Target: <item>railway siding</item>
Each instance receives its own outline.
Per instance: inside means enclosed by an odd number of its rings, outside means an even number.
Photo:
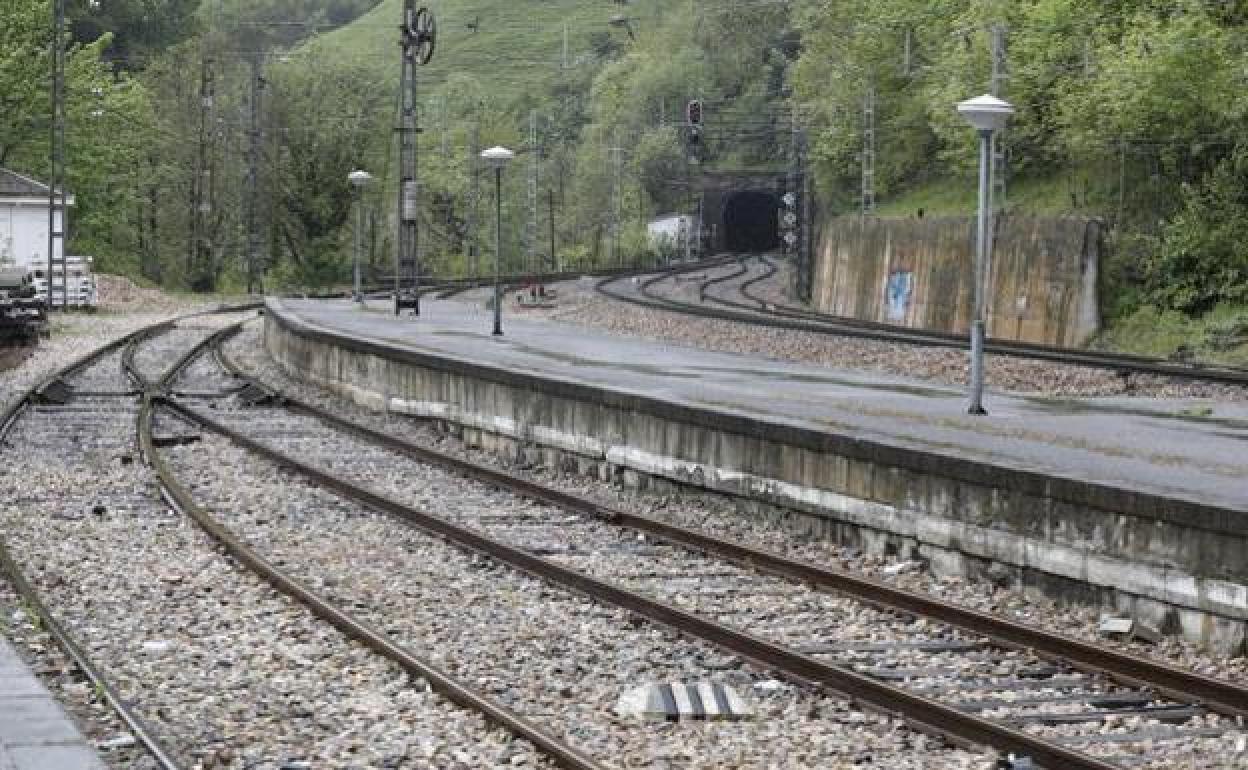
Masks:
[[[717,407],[661,400],[588,381],[574,381],[372,339],[304,320],[292,306],[273,300],[266,316],[266,348],[290,372],[332,389],[365,406],[437,419],[476,443],[530,456],[535,460],[630,482],[692,485],[745,498],[768,510],[801,511],[810,529],[876,549],[894,548],[931,561],[938,570],[958,574],[1005,567],[1014,579],[1056,593],[1111,602],[1151,627],[1174,631],[1224,653],[1242,651],[1248,611],[1248,576],[1237,558],[1248,532],[1245,505],[1148,491],[956,456],[953,450],[869,439],[835,424],[820,431],[724,405]]]

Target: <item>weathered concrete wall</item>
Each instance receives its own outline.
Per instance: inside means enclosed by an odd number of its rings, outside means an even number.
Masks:
[[[1226,653],[1242,652],[1248,620],[1248,514],[1020,469],[1003,468],[957,457],[760,419],[728,410],[713,410],[407,350],[313,326],[285,313],[280,302],[271,301],[265,324],[265,345],[290,374],[329,388],[366,407],[439,420],[472,444],[513,452],[530,460],[628,482],[659,480],[732,495],[816,534],[869,548],[923,557],[941,574],[983,574],[1052,595],[1120,609],[1157,629],[1167,629]]]
[[[832,219],[823,226],[815,260],[813,303],[821,311],[868,320],[961,333],[967,332],[973,310],[973,273],[976,224],[974,218],[867,218],[855,216]],[[1097,289],[1101,235],[1098,221],[1074,218],[1035,218],[1010,215],[997,218],[986,311],[987,330],[990,337],[1078,347],[1099,330],[1100,322]]]

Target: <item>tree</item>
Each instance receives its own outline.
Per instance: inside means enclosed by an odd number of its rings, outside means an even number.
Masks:
[[[115,75],[100,57],[112,40],[107,34],[95,41],[69,45],[66,64],[67,152],[68,191],[77,199],[70,221],[72,247],[77,253],[96,254],[103,269],[129,265],[135,242],[132,211],[139,170],[139,158],[149,124],[150,106],[146,89],[129,77]],[[5,25],[0,28],[0,81],[5,83],[4,103],[0,115],[0,164],[39,178],[46,177],[49,154],[50,105],[49,82],[50,3],[46,0],[14,0],[6,10]]]
[[[1241,147],[1217,165],[1202,185],[1188,188],[1183,208],[1166,226],[1159,251],[1145,262],[1144,278],[1152,298],[1163,307],[1173,308],[1192,315],[1204,314],[1222,301],[1248,302],[1248,203],[1248,149]]]
[[[196,14],[201,0],[70,0],[67,9],[73,39],[79,43],[90,43],[107,35],[111,35],[111,44],[104,52],[104,57],[127,69],[142,68],[151,56],[192,36],[197,31]]]

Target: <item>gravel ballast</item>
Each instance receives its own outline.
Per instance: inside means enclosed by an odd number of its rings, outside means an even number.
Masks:
[[[658,308],[645,308],[611,299],[595,291],[596,278],[556,283],[557,301],[553,308],[507,308],[524,316],[589,327],[615,333],[710,350],[764,356],[773,359],[910,378],[948,385],[966,385],[968,374],[967,353],[961,350],[763,327],[740,322],[703,318]],[[1001,356],[986,356],[986,384],[993,389],[1020,394],[1054,397],[1134,397],[1198,399],[1214,402],[1242,402],[1248,400],[1248,388],[1193,382],[1143,375],[1124,377],[1112,371]],[[651,286],[655,294],[686,302],[698,302],[700,284],[737,271],[735,263],[663,280]],[[777,305],[789,304],[787,284],[789,272],[782,267],[775,275],[752,286],[751,293]],[[709,287],[708,295],[750,303],[737,292],[741,284],[762,273],[756,260],[746,275]],[[641,278],[615,282],[612,289],[637,294]],[[477,304],[484,303],[487,293],[480,290],[457,295],[456,300]]]
[[[939,595],[957,594],[939,588],[953,584],[965,586],[965,599],[975,599],[979,609],[1012,609],[1007,615],[1045,625],[1049,615],[1060,615],[1066,621],[1075,615],[1094,634],[1094,619],[1076,610],[1058,610],[1043,599],[1032,600],[994,588],[986,595],[982,586],[934,579],[922,572],[922,566],[872,558],[744,519],[721,500],[709,497],[663,498],[630,494],[577,477],[553,477],[539,469],[524,468],[524,474],[575,493],[589,495],[609,503],[655,515],[721,535],[730,533],[749,543],[884,578],[912,588],[917,575],[927,579],[926,588]],[[567,522],[556,534],[534,524],[533,538],[527,545],[547,550],[549,557],[623,582],[691,610],[728,616],[729,624],[740,623],[760,632],[769,614],[801,619],[803,609],[808,616],[794,627],[790,641],[808,640],[812,629],[826,628],[830,638],[840,642],[900,640],[879,617],[860,609],[852,610],[824,594],[795,592],[788,595],[776,593],[770,598],[748,597],[714,598],[715,586],[710,584],[710,599],[700,598],[697,585],[689,584],[688,596],[681,592],[678,568],[636,556],[632,568],[621,573],[584,548],[598,541],[584,532],[585,522]],[[307,462],[332,464],[335,470],[361,482],[381,485],[403,499],[442,500],[437,514],[461,521],[471,516],[458,502],[468,483],[459,483],[459,492],[438,493],[437,485],[410,468],[387,473],[387,465],[358,448],[336,459],[310,441],[294,444]],[[1217,738],[1190,738],[1168,746],[1162,741],[1144,741],[1133,750],[1142,766],[1170,767],[1176,757],[1194,751],[1219,754],[1227,760],[1207,766],[1238,766],[1245,758],[1234,725],[1223,723],[1221,728],[1232,732]],[[312,401],[332,403],[355,419],[363,416],[354,408],[294,383],[274,369],[254,338],[241,337],[231,348],[231,355],[266,373],[273,383],[302,397],[319,396]],[[364,417],[362,421],[387,428],[405,438],[482,460],[482,453],[466,453],[452,442],[402,419]],[[978,664],[987,674],[1000,675],[1012,665],[1026,667],[1026,656],[1018,660],[1007,654],[1005,659],[979,660],[966,670],[972,674]],[[947,659],[914,651],[909,658],[892,661],[891,665],[929,666],[950,663]],[[1180,644],[1171,647],[1184,652],[1178,659],[1208,674],[1211,661]],[[506,527],[507,518],[491,509],[481,528]],[[1054,730],[1036,728],[1052,738],[1069,738],[1078,731],[1070,725]],[[987,699],[994,695],[990,685],[980,690],[967,689],[962,698]],[[1141,728],[1135,723],[1111,724],[1108,731],[1133,731]],[[1099,754],[1117,754],[1116,745],[1097,745],[1089,750]],[[999,718],[1021,715],[1022,710],[1006,708],[991,712]],[[909,629],[910,641],[925,640],[926,628]],[[296,441],[283,432],[267,431],[284,443]],[[1231,665],[1211,672],[1234,676],[1237,666]],[[1081,704],[1067,704],[1065,713],[1087,709]],[[985,596],[992,598],[993,607],[983,607]],[[927,684],[916,678],[915,686]]]
[[[461,441],[441,431],[432,422],[369,412],[317,386],[307,385],[285,372],[263,349],[258,321],[226,346],[229,355],[251,375],[276,388],[403,439],[478,462],[493,465],[546,484],[608,504],[644,513],[670,522],[738,540],[794,558],[844,568],[909,589],[925,592],[961,605],[1063,631],[1080,638],[1102,641],[1097,629],[1102,614],[1095,608],[1059,605],[1048,598],[1001,584],[930,574],[925,565],[898,557],[867,553],[852,547],[845,547],[742,511],[737,501],[727,497],[694,492],[658,495],[640,492],[584,476],[553,470],[463,445]],[[1213,657],[1179,637],[1167,636],[1155,644],[1135,641],[1112,640],[1112,645],[1177,664],[1198,672],[1235,681],[1248,678],[1248,659]]]
[[[14,557],[50,609],[188,768],[408,767],[469,769],[513,764],[546,765],[527,744],[485,723],[480,715],[452,705],[394,665],[348,639],[221,554],[202,532],[159,500],[153,474],[137,461],[135,399],[81,396],[65,407],[40,407],[21,416],[9,438],[5,472],[0,484],[0,531]],[[101,744],[121,736],[121,729],[81,682],[66,681],[65,666],[25,613],[9,613],[12,637],[31,655],[36,668]],[[148,767],[148,759],[124,750],[104,754],[114,767]],[[97,367],[76,385],[118,384],[125,381]],[[154,375],[171,359],[167,349],[145,361]],[[195,327],[194,339],[229,319]],[[5,585],[0,602],[11,603],[11,591]],[[120,355],[108,359],[120,368]]]
[[[773,681],[766,672],[731,658],[696,640],[682,639],[613,607],[601,605],[471,554],[315,489],[214,436],[202,445],[167,450],[181,475],[194,484],[196,496],[253,546],[344,606],[348,606],[413,650],[426,650],[451,673],[485,687],[509,706],[611,766],[686,767],[692,766],[817,768],[850,767],[867,759],[897,768],[964,768],[992,766],[988,758],[939,746],[890,719],[857,710],[841,699],[820,696]],[[611,711],[622,692],[649,682],[693,682],[718,681],[749,695],[760,712],[757,719],[742,722],[649,724],[620,719]],[[452,499],[431,490],[430,504],[486,509],[498,515],[527,505],[510,497],[463,487]]]

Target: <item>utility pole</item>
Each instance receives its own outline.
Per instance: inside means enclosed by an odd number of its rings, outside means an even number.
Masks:
[[[611,152],[613,160],[614,170],[612,190],[612,201],[611,222],[609,236],[609,264],[618,265],[622,257],[619,251],[619,224],[622,201],[622,180],[623,164],[622,149],[619,145],[618,129],[614,134]]]
[[[549,228],[550,262],[553,272],[560,272],[557,256],[556,243],[555,197],[554,188],[548,188],[548,206]]]
[[[563,26],[562,51],[561,69],[565,71],[569,69],[569,31],[568,24],[565,22]]]
[[[529,215],[525,233],[526,269],[530,272],[535,272],[538,234],[538,196],[540,165],[540,153],[538,145],[538,113],[533,109],[530,113],[529,140],[530,164],[527,185]]]
[[[808,140],[804,130],[799,133],[798,142],[800,177],[800,202],[797,261],[799,265],[797,291],[799,301],[810,302],[812,295],[812,274],[814,262],[813,255],[813,230],[812,226],[813,206],[813,189],[812,176],[809,172],[808,163]]]
[[[798,109],[796,103],[793,103],[791,113],[790,162],[790,170],[787,182],[787,191],[797,197],[801,173],[799,142],[800,138],[800,131],[798,117]],[[796,241],[791,244],[786,243],[786,251],[795,255],[798,251],[798,245]],[[797,207],[792,207],[795,211]]]
[[[479,238],[480,166],[480,125],[479,116],[473,125],[470,149],[470,199],[468,207],[467,245],[469,270],[472,277],[479,277]]]
[[[419,315],[420,275],[418,205],[419,182],[418,177],[418,143],[420,130],[417,122],[418,88],[416,73],[417,66],[428,62],[433,52],[435,30],[432,15],[425,9],[416,10],[414,0],[404,0],[401,34],[402,66],[400,82],[401,101],[400,148],[400,182],[398,188],[398,248],[396,256],[394,284],[394,309],[396,316],[405,308],[411,308],[414,315]],[[411,291],[404,296],[404,278],[411,278]]]
[[[449,155],[448,141],[449,137],[448,126],[448,101],[445,95],[441,95],[438,100],[439,112],[439,130],[441,155],[445,160]]]
[[[1005,83],[1008,79],[1007,65],[1006,26],[998,23],[993,25],[991,31],[992,36],[991,55],[992,72],[989,93],[995,97],[1004,98]],[[992,151],[991,176],[991,189],[996,208],[1004,208],[1006,200],[1008,170],[1006,162],[1004,129],[995,133]]]
[[[66,15],[65,0],[53,0],[53,34],[51,42],[51,103],[52,115],[50,145],[50,177],[48,181],[49,210],[48,217],[48,260],[46,305],[49,309],[53,307],[53,279],[59,272],[62,281],[61,310],[67,309],[69,286],[66,259],[66,234],[68,227],[66,164],[66,131],[67,115],[65,99],[65,72],[66,62],[65,39]],[[58,223],[57,214],[58,210],[62,213]]]
[[[187,282],[193,287],[196,283],[196,273],[207,268],[211,258],[211,247],[209,231],[209,217],[212,211],[212,146],[215,135],[212,119],[215,91],[213,67],[214,61],[204,53],[201,60],[200,113],[196,170],[193,182],[192,243],[187,262]]]
[[[913,73],[913,27],[907,26],[904,33],[904,46],[903,75],[909,78]]]
[[[262,290],[261,279],[261,236],[259,222],[259,168],[261,151],[260,100],[264,84],[261,54],[256,53],[251,56],[251,87],[250,92],[247,165],[246,214],[248,238],[247,249],[247,290],[249,294]]]
[[[864,97],[861,198],[861,215],[866,216],[873,214],[875,206],[876,127],[876,91],[873,83],[868,83]]]

